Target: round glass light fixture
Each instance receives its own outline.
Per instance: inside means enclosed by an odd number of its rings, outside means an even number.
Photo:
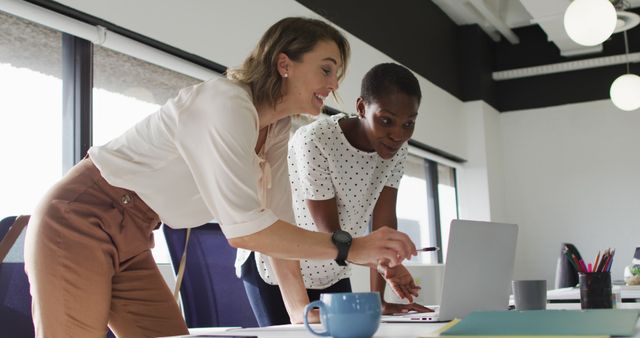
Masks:
[[[630,111],[640,108],[640,76],[633,74],[624,74],[617,78],[612,84],[610,88],[610,96],[613,104],[621,110]]]
[[[616,27],[617,18],[615,8],[609,0],[574,0],[568,7],[564,15],[564,26],[567,33],[572,40],[581,45],[588,46],[594,46],[600,44],[610,37]]]

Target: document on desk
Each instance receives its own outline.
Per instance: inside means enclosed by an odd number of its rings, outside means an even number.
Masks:
[[[537,335],[533,336],[529,335],[506,335],[504,336],[500,336],[500,338],[610,338],[610,335],[591,335],[587,336],[583,335],[577,336],[571,335]],[[460,319],[455,319],[450,322],[439,329],[431,333],[432,334],[422,335],[417,338],[438,338],[443,337],[442,332],[446,331],[460,322]],[[473,338],[496,338],[496,335],[474,335]],[[445,338],[459,338],[470,337],[469,335],[449,335]]]
[[[259,338],[255,335],[235,335],[213,334],[197,334],[193,335],[189,334],[191,335],[174,336],[168,337],[165,338]]]
[[[243,334],[247,333],[251,334],[254,332],[260,333],[261,332],[276,332],[280,331],[284,332],[299,331],[308,331],[304,324],[285,324],[283,325],[279,325],[264,327],[247,328],[243,328],[228,330],[232,334]],[[309,324],[315,330],[320,331],[324,330],[322,324]]]
[[[306,328],[303,324],[287,324],[285,325],[281,325],[265,327],[244,328],[238,327],[233,327],[225,328],[223,332],[218,331],[213,328],[190,329],[190,331],[197,331],[192,333],[189,335],[165,337],[168,338],[201,338],[205,337],[218,338],[257,338],[261,335],[267,332],[308,332]],[[317,331],[322,331],[322,324],[310,324]],[[213,330],[215,332],[206,332]]]
[[[237,335],[208,335],[204,334],[206,335],[191,335],[187,337],[194,338],[258,338],[257,336],[251,335],[252,336],[246,335],[241,335],[243,336]]]
[[[477,338],[536,338],[612,338],[608,335],[503,335],[499,336],[493,335],[449,335],[445,336],[439,335],[427,335],[425,336],[421,336],[418,338],[438,338],[442,337],[453,338],[466,338],[470,337]]]
[[[443,336],[485,335],[490,336],[525,336],[529,335],[534,336],[572,335],[579,336],[589,335],[616,336],[630,336],[634,334],[640,312],[636,310],[606,309],[591,309],[587,310],[542,310],[520,311],[480,311],[471,313],[458,323],[441,334]]]

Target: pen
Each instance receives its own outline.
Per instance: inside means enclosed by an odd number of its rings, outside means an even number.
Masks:
[[[575,260],[574,262],[573,256],[568,250],[564,250],[563,252],[567,259],[574,268],[577,271],[581,270],[580,269],[578,265],[576,265]]]
[[[603,272],[608,272],[608,268],[611,260],[611,255],[607,255],[607,258],[600,271]]]
[[[439,249],[439,247],[425,247],[423,248],[415,250],[418,251],[425,252],[434,251],[438,251]]]
[[[575,255],[572,255],[572,258],[577,271],[580,272],[585,272],[582,268],[582,266],[579,261]]]
[[[601,260],[596,271],[599,272],[604,272],[604,269],[609,258],[609,249],[607,249],[603,251],[603,255],[601,256]]]
[[[584,272],[590,272],[587,269],[587,268],[583,260],[581,259],[579,259],[579,263],[581,267],[583,273]]]
[[[613,260],[615,253],[615,249],[613,249],[612,251],[611,249],[611,253],[606,269],[607,272],[610,272],[611,266],[612,266]]]

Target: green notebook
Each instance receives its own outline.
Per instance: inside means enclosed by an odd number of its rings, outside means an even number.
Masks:
[[[441,336],[454,335],[493,335],[497,336],[512,335],[597,335],[630,336],[635,333],[636,325],[640,312],[636,310],[606,309],[591,309],[589,310],[543,310],[521,311],[480,311],[471,313],[454,326],[442,333]]]

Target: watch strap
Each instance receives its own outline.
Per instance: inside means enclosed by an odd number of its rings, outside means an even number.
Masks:
[[[332,242],[336,245],[338,252],[337,256],[335,259],[336,263],[340,266],[346,266],[349,248],[350,248],[352,239],[350,234],[342,230],[337,230],[334,234],[332,238]],[[349,239],[348,242],[337,240],[335,236],[339,232],[343,233],[350,238]]]

